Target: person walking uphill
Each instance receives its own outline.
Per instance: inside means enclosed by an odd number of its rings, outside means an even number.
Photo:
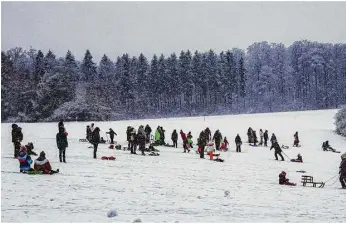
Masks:
[[[200,136],[199,134],[198,145],[201,150],[200,153],[200,158],[204,158],[204,150],[207,143],[207,138],[205,132],[206,131],[201,131]]]
[[[176,149],[177,147],[177,145],[178,135],[176,130],[174,130],[171,136],[171,141],[172,139],[173,145]]]
[[[215,130],[217,131],[215,132],[212,140],[214,141],[215,139],[216,150],[219,150],[221,141],[222,141],[222,136],[219,130]]]
[[[92,143],[94,147],[93,158],[95,159],[97,158],[97,154],[95,153],[97,153],[98,145],[99,144],[101,139],[100,138],[100,131],[99,127],[96,127],[92,133]]]
[[[284,158],[281,153],[282,151],[278,143],[279,142],[275,142],[270,149],[271,151],[273,147],[275,151],[275,156],[276,160],[278,160],[278,156],[277,156],[278,154],[281,158],[281,161],[284,161]]]
[[[59,127],[59,133],[57,133],[56,137],[56,141],[58,149],[59,149],[59,158],[60,162],[62,162],[66,163],[66,159],[65,155],[66,149],[68,146],[67,135],[66,135],[64,127]]]
[[[342,156],[341,154],[341,160],[342,160],[340,164],[339,171],[340,177],[339,179],[342,186],[342,188],[346,189],[346,154],[345,152]]]

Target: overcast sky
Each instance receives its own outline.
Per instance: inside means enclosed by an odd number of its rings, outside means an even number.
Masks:
[[[69,48],[79,60],[83,58],[86,48],[90,50],[97,62],[104,53],[114,59],[123,53],[128,53],[132,56],[142,52],[150,58],[154,53],[167,55],[173,52],[179,53],[183,49],[204,51],[212,49],[218,52],[235,47],[246,49],[251,44],[258,41],[279,42],[289,45],[297,40],[306,39],[323,42],[340,43],[346,43],[346,2],[216,2],[53,2],[1,2],[1,42],[3,51],[18,46],[25,48],[33,47],[47,52],[50,48],[57,56],[64,56]]]

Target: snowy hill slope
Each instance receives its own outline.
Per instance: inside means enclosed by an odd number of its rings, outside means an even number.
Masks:
[[[116,140],[121,144],[125,144],[126,136],[125,130],[128,125],[136,126],[149,124],[154,129],[160,124],[166,131],[166,141],[170,141],[170,136],[173,129],[191,131],[195,143],[199,132],[207,126],[214,132],[218,128],[231,144],[231,152],[222,153],[224,164],[201,159],[194,153],[184,154],[180,137],[178,142],[179,148],[158,147],[162,154],[158,157],[130,155],[128,152],[108,149],[108,145],[100,145],[97,157],[113,155],[117,157],[117,161],[104,161],[92,158],[92,150],[87,143],[78,142],[79,137],[84,139],[86,122],[65,123],[68,132],[69,146],[67,150],[67,164],[59,163],[55,140],[57,130],[57,123],[19,124],[23,129],[25,144],[29,141],[34,142],[36,153],[44,150],[54,169],[59,167],[61,174],[49,176],[32,176],[19,174],[19,162],[12,158],[13,150],[10,136],[11,124],[2,124],[1,139],[1,148],[2,222],[131,222],[138,217],[144,222],[331,222],[346,222],[345,190],[340,189],[340,185],[336,178],[329,181],[323,189],[301,186],[299,170],[304,170],[318,181],[325,181],[337,174],[340,161],[340,154],[321,151],[322,141],[329,140],[331,145],[342,152],[346,151],[346,139],[334,133],[333,117],[337,110],[207,117],[107,122],[96,122],[103,132],[112,127],[118,134]],[[304,164],[288,162],[287,156],[285,162],[275,161],[273,151],[263,147],[251,147],[244,143],[242,147],[242,153],[235,153],[234,138],[238,132],[246,142],[246,131],[250,126],[258,132],[260,128],[268,129],[270,136],[274,131],[280,144],[292,146],[294,132],[298,130],[302,147],[283,150],[292,159],[299,153],[303,154]],[[278,174],[284,169],[290,180],[299,184],[295,187],[278,185]],[[119,217],[107,218],[107,212],[112,209],[117,210]],[[229,197],[223,197],[226,190],[230,191]]]

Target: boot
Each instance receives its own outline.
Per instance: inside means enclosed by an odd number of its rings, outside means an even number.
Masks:
[[[64,159],[63,157],[63,162],[66,163],[65,157]]]
[[[62,162],[62,156],[60,154],[59,157],[60,162]]]

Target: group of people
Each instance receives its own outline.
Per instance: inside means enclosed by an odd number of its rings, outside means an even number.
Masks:
[[[141,151],[142,155],[145,155],[145,147],[147,139],[147,135],[148,136],[143,125],[140,125],[137,133],[136,129],[130,126],[127,127],[127,132],[126,130],[128,145],[128,149],[130,149],[131,153],[132,154],[136,154],[137,147],[137,145],[140,151]],[[150,134],[149,132],[149,136],[150,138]]]

